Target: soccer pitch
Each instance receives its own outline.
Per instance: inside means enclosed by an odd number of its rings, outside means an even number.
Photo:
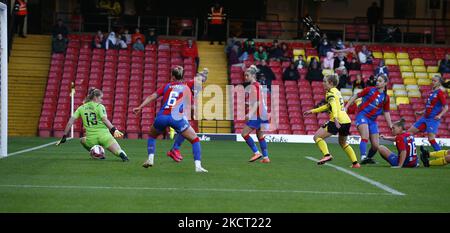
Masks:
[[[445,202],[450,188],[450,167],[443,167],[408,169],[392,169],[379,155],[375,156],[379,164],[364,166],[360,169],[351,169],[349,160],[338,145],[329,144],[330,152],[335,156],[331,166],[318,166],[311,158],[319,159],[321,155],[315,144],[269,143],[270,164],[252,163],[247,162],[251,154],[248,146],[244,143],[225,141],[202,142],[202,158],[204,167],[210,171],[206,174],[195,173],[190,143],[185,143],[182,148],[183,162],[177,163],[165,155],[171,144],[171,140],[157,141],[157,151],[155,159],[155,166],[147,169],[141,167],[142,162],[146,160],[146,140],[118,140],[130,158],[130,162],[125,163],[107,151],[107,160],[93,160],[81,146],[78,140],[74,139],[59,147],[53,145],[36,150],[11,156],[0,160],[0,212],[74,212],[78,213],[129,212],[166,212],[173,213],[200,212],[227,213],[232,212],[255,213],[284,212],[288,213],[307,212],[450,212],[450,203]],[[52,138],[9,138],[9,153],[45,144],[58,139]],[[358,154],[357,145],[352,146]]]

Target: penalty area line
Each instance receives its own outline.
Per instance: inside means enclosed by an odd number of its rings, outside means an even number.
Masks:
[[[380,193],[358,192],[344,192],[322,191],[295,190],[280,190],[246,189],[230,189],[208,188],[187,188],[153,187],[132,187],[110,186],[75,186],[65,185],[61,186],[57,185],[33,185],[23,184],[19,185],[7,184],[0,184],[0,188],[11,188],[34,189],[82,189],[86,190],[90,189],[95,190],[131,190],[144,191],[148,190],[159,191],[174,191],[181,192],[179,191],[192,192],[240,192],[251,193],[255,192],[272,193],[295,193],[313,194],[336,195],[393,195],[388,193]]]
[[[394,195],[398,195],[403,196],[407,194],[398,191],[388,186],[381,183],[368,178],[346,169],[339,166],[328,163],[325,163],[324,165],[332,167],[336,169],[337,170],[352,176],[358,179],[368,183],[391,194]],[[307,156],[305,158],[312,161],[317,162],[320,160]]]
[[[22,150],[16,152],[10,153],[6,156],[0,157],[0,158],[4,158],[19,154],[25,153],[36,150],[47,147],[51,145],[54,145],[60,140],[52,142],[49,143],[34,147]],[[67,142],[68,141],[74,138],[67,138]]]

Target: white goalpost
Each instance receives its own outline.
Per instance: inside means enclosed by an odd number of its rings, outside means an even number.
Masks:
[[[8,29],[7,22],[7,7],[4,3],[0,3],[0,78],[0,98],[1,96],[0,106],[0,157],[7,157],[7,145],[8,115],[8,68],[7,55],[8,51],[7,30]]]

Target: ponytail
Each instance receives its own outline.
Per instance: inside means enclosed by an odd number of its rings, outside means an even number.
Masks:
[[[401,116],[400,120],[397,121],[393,123],[395,125],[402,128],[403,130],[407,129],[405,127],[405,124],[406,120],[402,117]]]
[[[335,87],[339,84],[339,79],[337,75],[327,75],[326,78],[327,81],[333,84],[334,88]]]
[[[92,101],[94,97],[98,97],[102,95],[102,91],[98,89],[94,88],[96,87],[91,87],[90,89],[89,87],[88,93],[84,101],[82,102],[85,103]]]
[[[183,67],[181,66],[175,66],[172,70],[171,75],[175,77],[176,80],[181,80],[183,79],[184,71]]]

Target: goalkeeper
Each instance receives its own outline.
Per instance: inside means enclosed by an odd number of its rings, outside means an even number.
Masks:
[[[90,88],[88,94],[83,103],[75,112],[68,122],[64,131],[64,135],[60,141],[56,145],[58,146],[66,141],[67,136],[75,120],[81,117],[83,122],[83,125],[86,131],[86,137],[81,138],[80,141],[84,148],[89,151],[95,145],[100,145],[112,152],[115,155],[121,158],[124,162],[129,160],[126,154],[115,139],[123,137],[123,133],[116,129],[108,119],[104,105],[101,104],[103,95],[102,91],[95,88]]]

